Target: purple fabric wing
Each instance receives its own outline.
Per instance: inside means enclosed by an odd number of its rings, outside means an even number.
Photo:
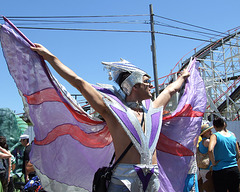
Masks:
[[[194,158],[194,154],[196,150],[196,146],[200,132],[202,118],[205,111],[206,103],[207,102],[204,83],[199,73],[198,69],[199,63],[194,60],[190,68],[190,72],[191,74],[187,81],[185,85],[185,90],[183,95],[181,98],[177,108],[174,113],[170,116],[163,119],[161,134],[159,142],[157,149],[158,161],[160,173],[160,182],[162,183],[161,187],[159,191],[173,191],[182,192],[185,184],[185,179],[189,170],[190,166],[189,164],[192,158]]]
[[[23,95],[28,104],[30,118],[34,125],[35,139],[32,147],[31,156],[31,161],[34,165],[41,180],[43,186],[46,191],[91,191],[93,176],[98,168],[109,164],[114,151],[110,134],[104,122],[93,118],[86,113],[69,99],[51,75],[45,63],[35,52],[31,51],[29,43],[24,39],[10,26],[7,23],[1,26],[1,42],[4,55],[8,65],[9,71],[13,78],[18,88]]]

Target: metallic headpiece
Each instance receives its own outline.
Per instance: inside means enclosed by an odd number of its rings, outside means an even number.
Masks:
[[[132,88],[135,84],[144,82],[143,81],[143,76],[145,75],[149,77],[150,79],[150,76],[144,71],[138,68],[134,65],[126,60],[125,60],[121,58],[121,61],[115,62],[102,62],[102,63],[109,72],[109,80],[111,80],[113,79],[117,84],[119,79],[118,80],[119,75],[123,72],[129,72],[130,74],[120,85],[126,95],[130,95]]]

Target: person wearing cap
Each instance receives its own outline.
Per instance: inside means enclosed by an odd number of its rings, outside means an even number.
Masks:
[[[124,95],[121,99],[119,96],[120,101],[99,92],[90,84],[78,76],[70,69],[62,63],[59,59],[40,44],[35,44],[35,47],[30,48],[35,51],[51,64],[52,67],[66,80],[74,87],[79,90],[94,110],[100,114],[106,122],[111,135],[113,139],[113,143],[116,155],[114,159],[118,159],[127,147],[132,142],[134,146],[128,151],[114,170],[108,191],[137,191],[141,188],[148,191],[158,191],[160,186],[158,175],[158,170],[156,152],[156,145],[159,137],[161,122],[159,123],[161,117],[153,120],[151,117],[151,113],[162,114],[163,107],[165,107],[174,93],[176,93],[181,87],[190,74],[187,70],[183,70],[181,76],[174,82],[164,89],[158,97],[153,102],[149,101],[152,97],[151,88],[153,87],[150,80],[150,76],[145,72],[136,67],[127,61],[122,59],[120,62],[103,62],[104,65],[110,70],[115,82],[118,83]],[[150,139],[150,134],[145,134],[145,131],[148,131],[149,123],[157,124],[156,128],[157,128],[155,137],[151,138],[151,145],[147,144],[147,139]],[[145,173],[149,172],[149,180],[144,187],[141,183],[140,173],[142,171]],[[128,109],[127,112],[119,113],[118,109],[123,106]],[[131,117],[127,123],[123,117]],[[143,102],[147,100],[150,102],[148,106]],[[141,120],[143,123],[142,127],[140,124]],[[149,110],[145,109],[149,106]]]
[[[199,143],[199,149],[200,153],[204,154],[208,153],[208,148],[210,140],[210,136],[212,135],[212,128],[214,127],[209,125],[211,124],[207,123],[203,123],[201,127],[201,131],[200,135],[202,139]],[[210,192],[214,191],[214,189],[212,181],[212,174],[210,170],[211,164],[211,162],[210,162],[208,167],[206,168],[200,168],[199,171],[200,176],[202,179],[202,184],[199,185],[199,189],[200,187],[203,191]]]
[[[239,192],[239,170],[237,164],[239,157],[239,149],[236,138],[235,134],[227,129],[227,124],[223,118],[217,117],[213,121],[213,125],[217,133],[212,134],[210,138],[209,146],[208,151],[209,157],[212,163],[213,175],[212,173],[214,186],[216,192],[220,191]]]
[[[31,144],[29,142],[29,136],[30,135],[24,134],[20,136],[20,141],[21,143],[25,148],[23,156],[23,161],[22,172],[24,175],[25,183],[27,183],[30,179],[36,175],[34,168],[31,162],[30,163],[30,159],[29,155],[31,150]]]

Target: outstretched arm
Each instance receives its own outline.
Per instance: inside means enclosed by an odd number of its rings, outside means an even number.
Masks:
[[[5,149],[1,147],[0,148],[0,159],[7,159],[11,157],[12,156],[10,152]]]
[[[181,87],[184,82],[190,75],[190,73],[186,70],[188,69],[184,69],[182,72],[180,77],[175,81],[166,87],[157,98],[153,103],[155,109],[156,108],[161,107],[161,106],[165,107],[171,98],[176,92],[180,90]]]
[[[54,55],[43,46],[39,44],[35,44],[35,47],[31,47],[32,50],[37,52],[38,54],[42,56],[44,60],[48,61],[51,65],[56,71],[56,72],[66,80],[73,86],[78,89],[85,98],[94,109],[104,117],[105,115],[106,117],[107,108],[104,103],[102,99],[102,95],[97,91],[87,82],[78,76],[71,69],[66,66]]]

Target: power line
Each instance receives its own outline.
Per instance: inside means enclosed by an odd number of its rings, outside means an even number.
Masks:
[[[34,22],[34,25],[39,24],[44,24],[40,22],[45,22],[48,24],[64,24],[68,23],[69,24],[88,24],[86,23],[94,24],[98,23],[105,24],[110,24],[115,23],[120,24],[149,24],[149,21],[141,21],[137,20],[131,21],[79,21],[73,20],[75,21],[63,20],[51,20],[54,19],[70,19],[77,18],[77,19],[81,18],[112,17],[119,17],[146,16],[150,16],[148,15],[107,15],[103,16],[31,16],[9,17],[7,18],[12,18],[11,20],[17,21],[28,22]],[[83,31],[92,31],[113,32],[125,32],[146,33],[151,33],[150,31],[138,30],[118,30],[96,29],[88,29],[70,28],[66,28],[44,27],[22,27],[24,26],[18,28],[27,29],[52,30]],[[156,25],[160,25],[165,27],[169,27],[186,31],[202,34],[210,35],[215,36],[220,36],[214,34],[205,32],[188,29],[180,27],[174,26],[156,21],[155,22]],[[156,34],[161,34],[171,36],[188,39],[206,42],[211,42],[213,41],[198,38],[181,35],[162,32],[155,31]],[[154,16],[176,22],[196,27],[203,29],[212,31],[223,34],[223,33],[213,30],[201,27],[184,22],[179,21],[164,17],[156,15],[154,15]],[[207,38],[211,38],[212,37],[206,36]],[[45,20],[47,19],[52,19],[50,20]],[[23,24],[21,25],[25,25],[27,24]]]
[[[137,14],[135,15],[110,15],[94,16],[8,16],[6,17],[10,19],[17,18],[90,18],[105,17],[132,17],[145,16],[149,16],[149,14]]]
[[[81,31],[98,32],[122,32],[127,33],[125,32],[134,33],[151,33],[151,31],[137,30],[118,30],[100,29],[88,29],[70,28],[55,28],[37,27],[22,27],[20,26],[17,28],[22,29],[29,29],[46,30],[54,30],[71,31]],[[160,34],[164,35],[177,37],[182,38],[194,40],[205,42],[213,43],[213,41],[209,40],[208,40],[197,38],[187,36],[179,35],[168,33],[161,32],[155,31],[156,34]],[[239,47],[238,45],[230,45],[232,46]],[[229,44],[224,44],[227,45]]]
[[[156,33],[166,35],[177,37],[182,38],[194,40],[206,42],[210,43],[219,42],[217,41],[207,40],[196,38],[185,36],[180,35],[172,34],[161,32],[154,32]],[[235,47],[240,47],[239,45],[235,45],[226,43],[223,44]]]
[[[210,36],[207,35],[216,36],[216,34],[215,34],[204,32],[199,31],[183,28],[174,26],[163,23],[162,23],[155,21],[155,25],[156,25],[172,28],[182,30],[190,32],[198,33],[206,37],[211,38]]]
[[[162,16],[156,15],[153,16],[157,17],[171,21],[179,23],[184,24],[189,26],[198,28],[210,31],[221,34],[225,34],[224,33],[214,30],[199,26],[184,22],[173,19],[167,18]]]
[[[135,15],[106,15],[98,16],[100,15],[90,16],[10,16],[7,18],[12,19],[18,19],[23,18],[32,19],[30,18],[39,19],[43,18],[47,19],[52,18],[58,19],[75,18],[102,18],[107,17],[105,18],[120,17],[134,17],[151,16],[148,14],[137,14]],[[193,27],[194,27],[206,30],[220,34],[224,34],[223,33],[212,29],[208,29],[208,28],[195,25],[188,23],[165,17],[158,15],[153,15],[156,17],[171,21],[179,23]]]
[[[17,27],[20,29],[31,29],[48,30],[57,30],[74,31],[91,31],[108,32],[123,32],[140,33],[151,33],[151,31],[137,30],[117,30],[101,29],[85,29],[69,28],[54,28],[38,27]],[[172,36],[184,38],[194,40],[202,41],[206,42],[210,42],[212,41],[196,38],[185,36],[184,36],[173,34],[168,33],[160,32],[155,31],[155,33],[160,34]]]
[[[174,34],[167,33],[154,31],[156,32],[154,33],[165,35],[177,37],[182,38],[194,40],[206,42],[211,42],[212,44],[212,41],[210,40],[208,40],[197,38],[186,36]]]
[[[22,29],[32,29],[47,30],[58,30],[73,31],[92,31],[107,32],[129,32],[144,33],[151,33],[150,31],[146,31],[134,30],[116,30],[100,29],[87,29],[71,28],[55,28],[51,27],[53,28],[47,27],[22,27],[20,26],[17,28]]]
[[[29,19],[31,20],[27,19],[28,20],[24,19],[11,19],[11,21],[29,22],[41,22],[39,23],[33,23],[36,24],[110,24],[114,23],[119,24],[147,24],[145,20],[143,21],[138,20],[126,21],[73,21],[59,20],[61,21],[57,20],[39,20]],[[24,25],[26,24],[21,24]],[[47,23],[44,23],[45,22]]]
[[[47,20],[25,19],[10,19],[13,21],[31,22],[39,22],[37,23],[29,23],[25,24],[21,23],[21,25],[29,25],[38,24],[36,25],[45,24],[149,24],[149,22],[145,20],[143,21],[136,20],[130,21],[75,21],[63,20],[65,21],[59,20]],[[201,34],[207,34],[202,36],[204,36],[210,38],[212,37],[205,35],[209,35],[213,36],[217,35],[215,34],[204,32],[188,29],[183,28],[174,26],[168,24],[162,23],[158,21],[155,21],[155,25],[159,25],[161,26],[173,28],[186,31],[193,32]]]
[[[101,17],[99,18],[108,17],[106,18],[113,17],[130,17],[147,16],[151,16],[147,14],[137,14],[135,15],[110,15],[96,16],[98,15],[92,16],[11,16],[7,17],[13,19],[11,20],[25,19],[29,19],[27,20],[22,20],[20,21],[25,21],[44,22],[55,22],[62,23],[64,24],[65,22],[74,23],[114,23],[133,24],[146,24],[150,21],[146,22],[141,23],[134,21],[103,21],[105,22],[99,21],[101,22],[93,21],[56,21],[50,20],[52,21],[46,20],[28,20],[31,19],[53,19],[51,18],[58,19],[69,19],[88,18],[96,18]],[[180,21],[173,19],[172,19],[157,15],[153,15],[156,17],[158,17],[167,20],[172,21],[183,24],[193,27],[195,27],[206,30],[214,32],[214,33],[223,34],[223,33],[218,31],[195,25]],[[204,32],[191,30],[165,24],[166,28],[168,26],[174,28],[183,30],[188,31],[190,31],[198,33],[205,34],[209,35],[209,34]],[[157,25],[161,25],[160,22],[156,23]],[[210,38],[209,36],[206,37]],[[210,34],[210,35],[214,35],[212,34]]]

